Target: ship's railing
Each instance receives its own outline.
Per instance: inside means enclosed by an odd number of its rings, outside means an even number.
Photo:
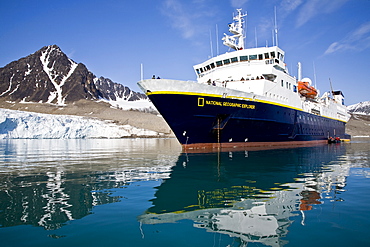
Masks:
[[[213,81],[209,79],[206,83],[205,81],[206,84],[215,86],[224,87],[226,88],[229,83],[236,83],[240,82],[242,83],[251,81],[255,81],[268,80],[261,75],[259,76],[251,76],[241,77],[241,79],[237,80],[232,79],[230,80],[225,80],[221,81],[217,80],[213,80]]]

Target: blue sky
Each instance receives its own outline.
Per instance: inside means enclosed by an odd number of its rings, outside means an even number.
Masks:
[[[297,62],[302,63],[304,77],[316,78],[316,84],[322,93],[330,90],[329,77],[335,90],[342,90],[345,96],[347,105],[370,100],[370,11],[370,0],[364,0],[138,0],[134,1],[122,0],[65,0],[61,1],[35,0],[0,0],[0,67],[33,53],[44,46],[56,44],[74,61],[84,63],[91,72],[98,76],[103,76],[128,86],[135,91],[140,91],[136,84],[140,77],[140,65],[143,64],[145,78],[150,78],[154,74],[164,78],[187,80],[196,80],[192,66],[207,59],[213,54],[227,52],[228,48],[222,45],[222,34],[227,32],[227,25],[231,20],[236,8],[241,8],[248,13],[247,22],[246,47],[261,46],[272,45],[272,34],[274,18],[274,9],[276,5],[279,42],[279,46],[286,52],[285,59],[291,74],[297,75]]]

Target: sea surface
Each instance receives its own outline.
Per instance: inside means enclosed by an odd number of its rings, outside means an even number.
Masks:
[[[0,140],[0,246],[145,246],[320,246],[370,246],[370,142],[359,140],[348,143],[262,150],[234,149],[211,153],[183,153],[180,146],[175,139],[83,139],[61,140],[43,139],[28,140]]]

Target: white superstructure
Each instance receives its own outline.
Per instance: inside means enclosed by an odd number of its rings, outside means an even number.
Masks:
[[[298,81],[302,78],[296,78],[290,75],[284,61],[285,55],[284,51],[276,46],[244,49],[244,36],[243,15],[240,9],[238,9],[238,14],[234,19],[235,23],[229,24],[229,31],[235,35],[231,36],[225,34],[224,40],[224,44],[235,50],[209,59],[203,63],[193,66],[199,83],[211,85],[253,94],[255,99],[259,99],[273,102],[318,115],[344,121],[348,121],[350,116],[347,112],[344,102],[343,94],[339,91],[338,92],[324,93],[320,98],[319,94],[313,98],[308,98],[298,92]],[[299,74],[301,77],[301,66],[299,62]],[[232,95],[239,98],[241,95]]]

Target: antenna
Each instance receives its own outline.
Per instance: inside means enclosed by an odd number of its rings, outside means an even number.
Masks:
[[[210,45],[211,53],[211,57],[213,57],[213,50],[212,39],[211,30],[209,31],[210,33]]]
[[[331,79],[329,77],[331,91],[332,97],[334,97],[333,91],[334,92],[332,85]]]
[[[258,45],[256,44],[258,43],[257,40],[257,35],[256,26],[255,29],[255,41],[256,49]]]
[[[278,46],[278,34],[277,21],[276,6],[274,7],[275,17],[275,34],[276,46]]]
[[[313,60],[313,64],[314,76],[314,80],[315,84],[314,87],[317,88],[316,81],[317,83],[316,76],[315,64]]]
[[[141,62],[141,67],[140,65],[141,68],[141,72],[140,70],[141,74],[141,82],[143,79],[143,64]]]
[[[215,55],[219,55],[219,50],[218,35],[218,26],[216,23],[216,50],[217,54]]]

